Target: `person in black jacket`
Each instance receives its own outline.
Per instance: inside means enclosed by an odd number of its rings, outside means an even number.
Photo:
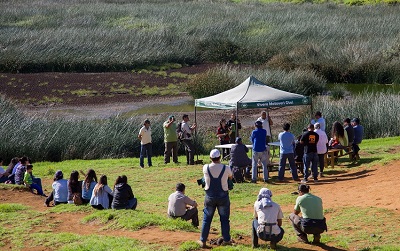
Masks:
[[[134,196],[131,186],[127,184],[127,176],[123,175],[117,178],[114,186],[113,195],[114,195],[111,207],[113,209],[130,209],[135,210],[137,205],[137,200]]]

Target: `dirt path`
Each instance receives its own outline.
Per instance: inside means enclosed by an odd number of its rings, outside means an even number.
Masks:
[[[400,218],[400,196],[393,196],[400,188],[400,182],[397,181],[400,174],[400,161],[396,161],[383,166],[377,166],[372,168],[366,169],[351,170],[322,178],[320,182],[316,184],[312,183],[311,188],[313,193],[323,198],[324,208],[339,208],[349,206],[355,206],[363,208],[374,207],[389,209],[397,212]],[[82,224],[81,221],[85,214],[83,213],[51,213],[46,215],[46,224],[37,227],[34,231],[48,230],[56,233],[65,232],[70,232],[83,235],[95,234],[109,236],[122,236],[140,240],[146,243],[164,245],[178,247],[182,242],[190,240],[197,240],[199,237],[199,233],[185,232],[162,231],[157,227],[150,227],[136,231],[120,230],[100,230],[100,228],[96,223]],[[9,193],[2,192],[0,196],[1,203],[17,203],[27,205],[38,211],[50,210],[43,206],[43,197],[33,196],[28,192],[15,190]],[[341,250],[343,249],[327,246],[321,247],[297,243],[289,246],[300,248],[306,250]],[[249,236],[244,236],[244,238],[239,240],[234,240],[238,243],[250,245],[251,241]],[[212,232],[209,238],[216,238],[218,232]],[[287,206],[282,209],[285,211],[291,211],[292,206]],[[253,209],[248,208],[249,215]],[[48,225],[55,226],[49,229]]]

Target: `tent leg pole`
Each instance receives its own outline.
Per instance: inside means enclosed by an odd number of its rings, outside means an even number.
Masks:
[[[236,138],[239,137],[238,130],[238,102],[236,105],[236,109],[235,124],[235,140],[236,142]]]

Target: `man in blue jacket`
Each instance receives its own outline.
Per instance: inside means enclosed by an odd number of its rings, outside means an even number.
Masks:
[[[267,133],[265,129],[263,129],[263,126],[261,121],[256,121],[255,124],[255,130],[253,130],[251,136],[251,140],[253,145],[252,162],[252,183],[256,183],[257,179],[257,168],[258,162],[260,159],[263,169],[264,182],[268,182],[268,156],[266,142]]]

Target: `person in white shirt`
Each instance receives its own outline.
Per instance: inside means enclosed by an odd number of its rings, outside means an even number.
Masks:
[[[273,122],[271,118],[267,113],[266,111],[262,111],[261,116],[255,121],[261,121],[264,129],[267,131],[266,144],[270,143],[271,141],[271,130],[270,126],[273,125]]]
[[[272,192],[267,188],[261,188],[257,197],[257,200],[254,204],[254,219],[252,225],[252,242],[253,248],[257,248],[259,245],[258,240],[259,238],[265,241],[270,241],[270,245],[271,249],[276,249],[276,244],[283,238],[284,232],[282,225],[283,214],[281,209],[279,205],[271,200]]]
[[[140,162],[140,167],[144,169],[144,157],[147,156],[148,162],[148,166],[151,167],[152,165],[152,159],[151,161],[152,153],[152,139],[151,135],[150,120],[146,119],[143,126],[140,130],[138,136],[138,138],[141,142]]]
[[[317,151],[319,163],[320,171],[319,176],[322,177],[324,176],[323,173],[325,162],[325,155],[327,152],[328,137],[327,136],[325,132],[326,131],[321,130],[320,125],[318,122],[314,124],[315,131],[314,129],[314,133],[315,132],[319,135],[319,139],[317,145]]]
[[[191,220],[193,226],[197,228],[199,226],[198,211],[197,207],[198,205],[196,202],[185,195],[185,185],[182,183],[178,183],[176,186],[176,191],[169,196],[168,201],[169,201],[168,206],[168,211],[167,213],[169,217],[176,218],[180,218],[187,221]]]
[[[319,111],[318,110],[315,114],[315,119],[313,119],[311,120],[311,124],[315,125],[315,123],[319,123],[320,125],[320,129],[325,132],[326,127],[326,123],[324,118],[322,117],[322,113]]]
[[[221,227],[221,232],[223,239],[222,245],[228,245],[232,244],[230,233],[230,225],[229,221],[230,213],[230,205],[228,179],[232,179],[232,172],[230,167],[220,163],[221,157],[219,150],[213,149],[210,153],[211,164],[207,164],[203,166],[203,172],[205,184],[204,191],[205,189],[204,213],[201,232],[200,240],[198,241],[202,248],[206,248],[207,247],[206,243],[215,211],[217,209],[220,217]]]
[[[189,116],[185,113],[182,118],[183,120],[181,124],[181,130],[183,133],[183,138],[182,142],[185,147],[186,156],[188,165],[194,165],[194,151],[195,153],[194,145],[192,141],[193,132],[194,132],[196,128],[196,124],[195,123],[191,126],[190,127],[188,123],[189,119]]]

